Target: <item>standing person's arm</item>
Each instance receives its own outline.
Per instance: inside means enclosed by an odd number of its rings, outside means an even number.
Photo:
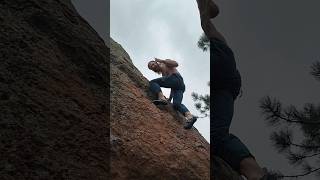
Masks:
[[[206,35],[209,39],[213,38],[217,38],[225,42],[226,44],[226,41],[222,34],[219,32],[217,30],[214,25],[212,21],[212,19],[216,17],[219,13],[220,12],[218,7],[214,2],[213,0],[197,0],[198,7],[200,14],[201,24],[202,28]]]
[[[198,6],[200,12],[200,16],[202,17],[206,17],[205,16],[209,19],[211,18],[215,18],[219,13],[219,9],[217,5],[215,4],[213,0],[197,0]]]

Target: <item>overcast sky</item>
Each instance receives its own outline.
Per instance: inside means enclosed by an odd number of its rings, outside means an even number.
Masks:
[[[284,104],[294,104],[300,107],[307,102],[319,103],[320,83],[316,81],[309,74],[311,64],[319,59],[320,35],[319,13],[320,1],[316,0],[310,0],[306,2],[285,0],[281,1],[273,0],[256,1],[248,0],[231,0],[227,1],[217,0],[220,10],[220,14],[216,21],[216,26],[225,36],[237,59],[237,64],[242,76],[244,93],[242,98],[238,99],[235,104],[235,114],[231,128],[231,132],[237,135],[248,147],[256,157],[257,161],[263,166],[279,170],[288,174],[294,174],[298,171],[288,165],[286,159],[275,151],[271,144],[269,137],[273,129],[265,125],[259,109],[259,101],[263,96],[268,95],[279,98]],[[129,54],[135,65],[149,80],[159,76],[146,68],[146,63],[154,57],[163,58],[171,58],[177,60],[180,64],[178,69],[184,78],[187,89],[185,93],[183,102],[192,112],[196,114],[191,97],[191,92],[208,93],[209,89],[206,85],[209,80],[210,69],[209,54],[198,49],[196,43],[202,31],[199,18],[196,0],[111,0],[110,26],[111,24],[110,34],[113,39],[121,44]],[[78,10],[89,22],[94,28],[99,29],[106,20],[98,17],[99,3],[93,4],[98,1],[87,2],[82,0],[74,2]],[[201,119],[196,123],[196,127],[205,138],[209,140],[209,119]],[[308,180],[316,179],[309,176]]]
[[[102,39],[107,40],[108,40],[110,29],[110,3],[107,2],[109,1],[93,0],[89,0],[91,1],[85,0],[71,0],[71,1],[75,7],[82,17],[84,17],[94,29],[95,29]]]
[[[236,54],[238,66],[243,78],[243,82],[244,96],[236,102],[236,111],[231,130],[235,134],[245,142],[261,164],[280,170],[286,173],[294,173],[294,169],[290,168],[283,156],[278,154],[270,144],[269,136],[272,130],[266,126],[261,115],[258,102],[261,97],[268,95],[279,98],[285,104],[294,104],[300,106],[307,102],[319,103],[320,83],[309,75],[311,64],[319,59],[320,37],[318,33],[320,32],[320,25],[318,22],[320,15],[318,8],[320,5],[320,1],[314,0],[310,0],[306,2],[285,0],[281,1],[272,0],[264,1],[251,1],[247,0],[239,1],[234,0],[226,1],[219,0],[218,4],[221,9],[221,13],[217,21],[217,26],[226,37],[230,45]],[[304,179],[313,180],[310,176]]]
[[[210,78],[209,53],[204,53],[198,48],[196,44],[202,30],[198,28],[200,24],[196,9],[196,3],[185,3],[182,7],[183,0],[178,1],[164,0],[159,1],[137,0],[111,0],[111,29],[110,33],[112,38],[123,46],[125,50],[129,53],[134,64],[149,80],[160,77],[159,75],[151,71],[147,67],[147,63],[155,57],[163,59],[167,58],[176,60],[179,64],[178,70],[183,77],[186,85],[183,102],[193,114],[200,115],[195,108],[192,100],[191,93],[196,92],[203,94],[208,94],[210,90],[207,84]],[[195,126],[205,138],[209,141],[210,137],[210,122],[208,117],[204,119],[200,119],[196,122]],[[168,96],[170,91],[164,89],[164,93]],[[176,8],[181,7],[178,12]]]
[[[196,47],[197,40],[202,31],[198,27],[200,24],[197,11],[195,11],[196,3],[185,3],[182,7],[183,1],[179,1],[163,0],[159,1],[137,0],[111,0],[111,29],[110,33],[112,38],[121,44],[129,54],[135,65],[149,80],[160,77],[158,75],[147,68],[147,63],[155,57],[164,59],[168,58],[176,60],[179,64],[178,70],[183,77],[186,85],[186,91],[184,94],[183,102],[193,114],[200,115],[195,108],[191,96],[192,91],[204,94],[208,94],[210,90],[207,84],[209,80],[210,69],[209,64],[209,54],[203,52]],[[199,119],[195,125],[202,135],[208,140],[210,139],[209,117],[204,119]],[[170,91],[164,90],[168,97]],[[179,11],[176,10],[180,5]]]

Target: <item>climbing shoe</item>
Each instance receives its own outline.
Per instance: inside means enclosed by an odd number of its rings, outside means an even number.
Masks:
[[[188,119],[187,120],[186,125],[183,127],[186,129],[191,129],[194,123],[197,121],[198,117],[196,116],[192,116],[192,118]]]
[[[159,99],[157,100],[153,100],[153,103],[156,105],[167,105],[168,103],[169,102],[165,100],[161,100]]]

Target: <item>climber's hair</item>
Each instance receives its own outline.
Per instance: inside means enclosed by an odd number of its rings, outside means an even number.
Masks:
[[[151,65],[152,62],[156,62],[154,61],[149,61],[148,63],[148,67],[151,71],[152,70]]]

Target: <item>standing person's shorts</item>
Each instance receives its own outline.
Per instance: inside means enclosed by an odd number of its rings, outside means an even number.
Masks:
[[[238,95],[240,91],[241,85],[241,77],[239,72],[236,67],[236,64],[233,52],[224,42],[218,39],[215,38],[210,40],[210,59],[213,59],[210,63],[211,73],[211,87],[213,91],[218,90],[225,89],[223,90],[228,90],[233,94],[234,98],[235,99]]]

